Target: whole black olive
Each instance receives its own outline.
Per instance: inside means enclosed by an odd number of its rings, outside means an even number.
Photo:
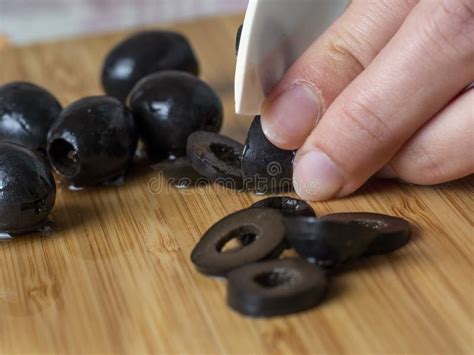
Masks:
[[[353,212],[355,213],[338,213],[327,215],[320,218],[323,220],[330,221],[356,223],[371,229],[375,232],[376,236],[374,240],[369,246],[365,254],[366,255],[374,255],[392,252],[406,245],[410,241],[411,231],[410,224],[405,220],[401,218],[375,213]]]
[[[33,151],[25,147],[10,142],[0,142],[0,232],[14,235],[39,230],[43,227],[55,203],[56,189],[55,182],[49,167],[44,160]]]
[[[135,86],[130,95],[130,106],[135,116],[141,136],[147,151],[149,158],[155,161],[165,158],[185,156],[188,137],[197,130],[217,132],[221,129],[223,117],[223,109],[221,101],[212,88],[198,78],[187,73],[175,71],[165,71],[150,75],[143,79]]]
[[[242,187],[243,180],[241,168],[241,157],[243,149],[243,145],[236,141],[228,137],[213,132],[197,131],[190,135],[187,144],[187,155],[188,159],[192,164],[194,169],[207,178],[212,182],[216,182],[224,185],[230,188],[239,189]]]
[[[13,82],[0,86],[0,141],[6,141],[16,143],[44,153],[46,152],[46,143],[48,131],[53,123],[59,116],[62,109],[61,105],[54,96],[44,89],[31,83],[21,82]]]
[[[111,96],[113,96],[124,102],[132,89],[137,82],[146,76],[159,71],[168,70],[176,70],[185,71],[195,75],[199,74],[199,66],[195,55],[188,41],[185,37],[178,33],[162,31],[148,31],[135,34],[123,41],[113,48],[106,58],[103,66],[102,77],[102,83],[106,93]]]
[[[138,138],[136,127],[131,113],[121,102],[114,98],[102,96],[84,98],[73,103],[64,110],[49,132],[47,149],[51,164],[60,176],[69,183],[77,187],[89,186],[114,181],[124,176],[132,161],[137,144]]]
[[[253,204],[250,208],[259,208],[263,207],[268,208],[272,208],[278,210],[285,216],[297,216],[316,217],[316,214],[313,208],[305,201],[287,196],[272,196],[259,201]]]
[[[361,224],[346,222],[323,220],[313,217],[296,217],[285,217],[286,239],[299,255],[311,261],[316,263],[320,266],[330,268],[359,258],[366,253],[370,245],[376,239],[376,233],[370,228]]]
[[[315,307],[322,301],[326,291],[328,282],[325,273],[318,267],[302,260],[294,259],[275,260],[250,264],[234,270],[228,276],[228,282],[227,301],[229,306],[241,314],[254,317],[264,317],[277,316],[299,312]]]
[[[291,190],[292,186],[293,162],[295,155],[295,151],[282,150],[275,146],[267,139],[262,130],[260,116],[256,116],[249,130],[242,157],[242,168],[246,185],[253,185],[255,190],[259,193],[268,193]]]

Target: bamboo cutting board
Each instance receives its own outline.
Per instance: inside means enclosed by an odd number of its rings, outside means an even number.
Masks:
[[[238,194],[218,188],[179,190],[168,187],[157,172],[147,167],[132,171],[126,186],[91,189],[72,193],[60,185],[53,217],[56,222],[55,232],[46,237],[28,236],[0,244],[0,353],[161,353],[165,354],[268,353],[295,353],[368,354],[373,353],[472,354],[474,349],[473,198],[474,183],[472,178],[433,188],[404,185],[393,182],[373,182],[352,197],[313,205],[319,215],[341,211],[371,211],[402,216],[411,222],[414,230],[412,243],[392,255],[367,258],[350,271],[333,278],[327,300],[319,308],[297,315],[269,320],[244,318],[229,310],[225,302],[225,282],[206,278],[195,271],[189,260],[191,250],[204,231],[225,215],[248,206],[260,198],[252,194]],[[65,105],[83,96],[102,93],[98,81],[102,57],[124,33],[9,49],[0,50],[0,83],[15,80],[32,81],[51,89]],[[170,26],[189,36],[201,60],[203,76],[222,96],[226,112],[224,132],[240,140],[244,139],[250,120],[235,117],[233,109],[234,38],[241,16]]]

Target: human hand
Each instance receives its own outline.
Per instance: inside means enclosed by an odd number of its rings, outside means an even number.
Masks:
[[[296,190],[304,199],[321,200],[349,195],[375,174],[381,177],[399,178],[407,182],[428,185],[449,181],[474,173],[474,90],[462,90],[474,80],[474,0],[353,0],[346,11],[302,56],[291,68],[269,96],[262,109],[262,126],[267,137],[280,148],[299,150],[295,160],[294,181]]]

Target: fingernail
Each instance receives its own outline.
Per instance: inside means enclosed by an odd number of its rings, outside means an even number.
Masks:
[[[269,140],[279,145],[291,145],[296,143],[301,144],[314,128],[322,113],[322,108],[321,101],[318,94],[307,84],[299,83],[283,92],[263,107],[262,114],[262,129]]]
[[[300,157],[297,162],[294,172],[294,182],[296,193],[306,200],[315,201],[320,201],[329,199],[335,197],[342,188],[345,182],[345,178],[341,170],[326,154],[319,150],[312,150]]]

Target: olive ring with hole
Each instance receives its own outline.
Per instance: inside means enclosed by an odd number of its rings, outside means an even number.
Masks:
[[[272,209],[261,208],[259,209],[247,209],[231,214],[215,224],[205,233],[192,252],[191,259],[199,271],[205,274],[215,276],[225,276],[232,270],[247,264],[267,259],[278,258],[284,250],[285,227],[281,213]],[[238,240],[243,236],[254,239],[252,243],[230,250],[225,250],[226,244],[232,241]]]
[[[228,276],[228,286],[227,301],[230,307],[242,314],[255,317],[266,317],[283,315],[307,310],[316,306],[322,301],[327,289],[327,281],[325,273],[318,267],[300,259],[288,259],[284,260],[274,260],[246,265],[231,272]]]

